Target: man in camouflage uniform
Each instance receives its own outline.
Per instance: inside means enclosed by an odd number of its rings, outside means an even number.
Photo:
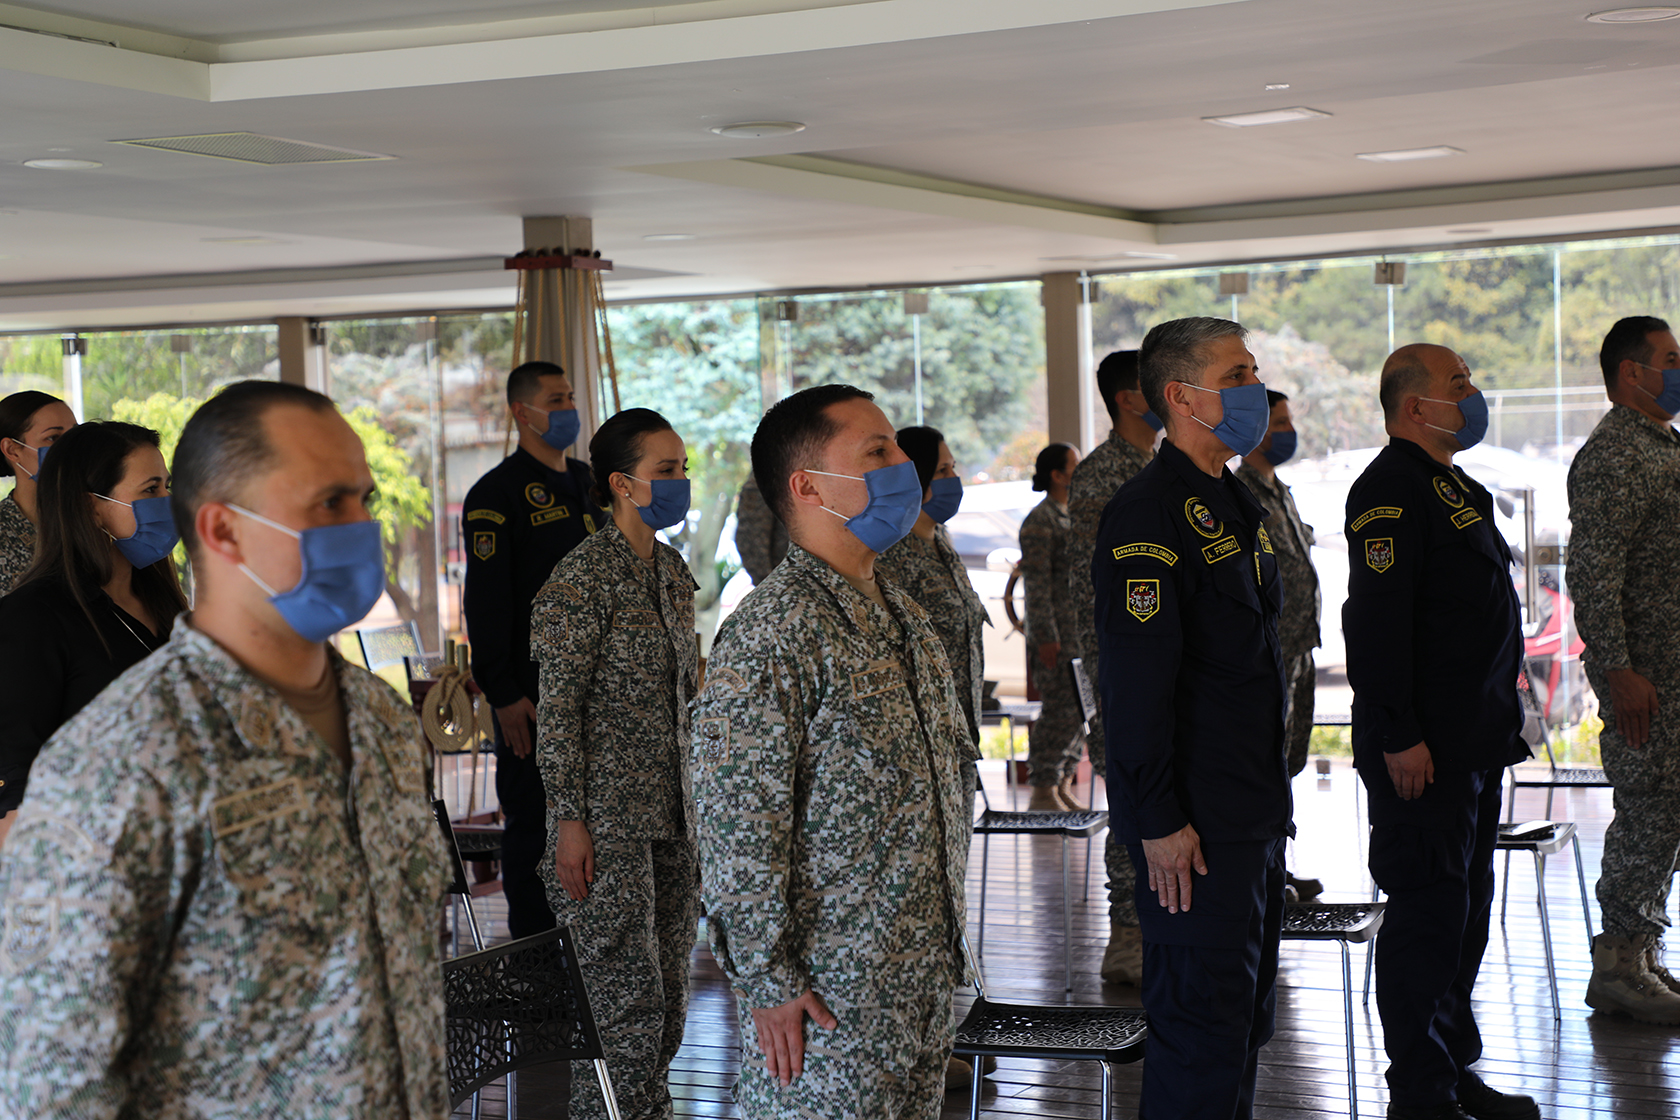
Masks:
[[[1099,656],[1091,566],[1103,511],[1115,493],[1153,459],[1153,442],[1160,425],[1139,390],[1137,351],[1115,351],[1103,359],[1097,370],[1098,389],[1112,422],[1111,436],[1081,461],[1073,473],[1068,496],[1069,530],[1065,538],[1068,555],[1065,565],[1071,585],[1076,623],[1074,648],[1093,684],[1098,680]],[[1105,836],[1105,861],[1110,902],[1111,936],[1100,967],[1102,978],[1112,983],[1135,984],[1141,981],[1142,945],[1133,888],[1135,873],[1130,857],[1111,827]],[[1100,713],[1089,721],[1088,742],[1100,745],[1089,752],[1094,771],[1105,773],[1104,729]]]
[[[754,469],[793,539],[787,558],[720,628],[695,716],[695,784],[703,893],[714,949],[738,996],[744,1054],[735,1096],[748,1120],[775,1116],[930,1119],[938,1116],[952,1034],[951,993],[966,978],[960,946],[965,910],[963,883],[971,827],[970,748],[941,642],[915,600],[874,574],[875,551],[846,526],[870,524],[884,503],[865,496],[864,473],[907,462],[890,425],[867,393],[845,386],[822,386],[793,395],[769,409],[753,441]]]
[[[1285,742],[1289,777],[1293,778],[1304,769],[1308,755],[1315,705],[1316,669],[1312,652],[1320,645],[1320,583],[1311,558],[1314,530],[1303,522],[1288,487],[1277,475],[1275,468],[1294,455],[1296,436],[1287,396],[1271,389],[1267,391],[1271,419],[1266,437],[1255,451],[1246,456],[1235,474],[1264,508],[1285,594],[1278,628],[1288,686],[1288,711]],[[1295,901],[1309,901],[1323,892],[1322,883],[1315,879],[1300,879],[1286,871],[1286,884]]]
[[[245,381],[212,398],[187,424],[175,456],[174,514],[198,575],[195,611],[177,619],[170,642],[122,676],[46,743],[32,773],[29,793],[0,861],[0,1115],[56,1118],[250,1116],[441,1120],[449,1111],[436,920],[448,881],[447,856],[425,789],[422,734],[409,707],[386,685],[296,630],[254,580],[289,589],[304,577],[300,544],[257,518],[307,531],[369,521],[364,501],[374,488],[359,440],[325,397],[297,386]]]
[[[1601,365],[1612,407],[1576,455],[1568,479],[1572,531],[1567,582],[1585,649],[1585,666],[1605,719],[1600,744],[1606,774],[1614,788],[1615,815],[1605,835],[1601,877],[1597,886],[1604,928],[1593,944],[1593,970],[1585,1001],[1595,1009],[1622,1012],[1649,1023],[1680,1024],[1680,987],[1659,961],[1660,938],[1668,925],[1667,902],[1680,839],[1680,631],[1675,622],[1680,601],[1680,438],[1671,425],[1680,400],[1680,347],[1665,321],[1639,316],[1617,322],[1602,344]]]
[[[739,492],[737,504],[735,539],[737,551],[755,586],[763,582],[771,570],[782,561],[788,549],[788,532],[767,504],[759,490],[753,475],[749,473]]]

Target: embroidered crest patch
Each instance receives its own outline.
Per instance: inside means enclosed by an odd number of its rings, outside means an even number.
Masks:
[[[1379,573],[1385,571],[1392,565],[1394,558],[1394,548],[1392,538],[1374,538],[1367,541],[1365,550],[1367,565]]]
[[[1155,579],[1127,580],[1126,604],[1128,612],[1140,621],[1146,621],[1159,611],[1160,605],[1159,581]]]
[[[476,532],[473,538],[473,554],[481,560],[488,560],[494,556],[496,549],[496,535],[492,532]]]
[[[1432,479],[1434,488],[1443,501],[1455,508],[1464,506],[1464,499],[1451,480],[1443,476],[1437,476]]]
[[[1209,538],[1216,538],[1223,533],[1223,525],[1198,497],[1191,497],[1185,504],[1185,514],[1192,527],[1200,534]]]
[[[554,497],[543,484],[534,482],[527,485],[525,489],[525,495],[532,505],[539,508],[545,508],[553,504]]]

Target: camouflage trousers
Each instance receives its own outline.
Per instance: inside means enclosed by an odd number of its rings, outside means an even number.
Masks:
[[[1104,857],[1112,921],[1125,926],[1137,927],[1139,923],[1135,899],[1136,872],[1126,846],[1117,841],[1112,827],[1104,831]],[[1092,745],[1089,753],[1094,774],[1106,778],[1106,752],[1102,716],[1096,715],[1089,722],[1088,742]]]
[[[744,1120],[938,1120],[943,1102],[945,1068],[951,1052],[954,1025],[950,992],[883,1008],[832,1009],[839,1024],[833,1031],[821,1030],[806,1018],[803,1074],[786,1088],[770,1076],[749,1007],[738,1007],[742,1040],[742,1068],[734,1092]]]
[[[1073,776],[1084,750],[1083,717],[1068,658],[1059,658],[1054,669],[1047,669],[1035,656],[1030,665],[1032,681],[1042,700],[1042,710],[1038,719],[1030,727],[1028,739],[1029,784],[1035,786],[1057,785],[1064,778]]]
[[[1588,666],[1588,676],[1599,698],[1604,727],[1600,737],[1601,755],[1607,777],[1613,785],[1614,817],[1606,830],[1600,876],[1596,889],[1603,919],[1603,931],[1610,936],[1662,935],[1668,926],[1667,904],[1677,857],[1680,853],[1680,720],[1675,711],[1680,702],[1680,688],[1653,681],[1658,693],[1659,712],[1651,721],[1650,737],[1640,748],[1632,748],[1617,730],[1607,677]]]
[[[698,867],[695,846],[685,838],[658,840],[616,837],[601,829],[592,834],[596,876],[585,901],[573,902],[558,885],[551,855],[540,865],[551,907],[572,932],[615,1093],[625,1120],[668,1120],[674,1113],[667,1082],[669,1067],[682,1042],[689,991],[689,965],[696,937],[698,902]],[[575,1120],[596,1120],[608,1115],[591,1062],[572,1062],[570,1116]]]
[[[1316,670],[1312,650],[1285,660],[1289,706],[1285,731],[1288,774],[1292,779],[1303,770],[1307,761],[1313,724],[1316,682]]]

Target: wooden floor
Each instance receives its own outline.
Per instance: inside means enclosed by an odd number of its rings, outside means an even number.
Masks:
[[[1498,914],[1476,991],[1486,1054],[1478,1068],[1493,1086],[1533,1094],[1547,1119],[1680,1117],[1680,1031],[1590,1013],[1581,1001],[1591,966],[1574,865],[1567,852],[1548,861],[1546,882],[1562,1007],[1562,1023],[1553,1023],[1531,857],[1517,855],[1510,864],[1508,917],[1501,925]],[[996,837],[992,841],[982,968],[992,998],[1045,1003],[1138,1004],[1136,989],[1105,986],[1095,972],[1108,934],[1099,845],[1085,877],[1084,843],[1072,844],[1074,991],[1062,992],[1061,864],[1055,840]],[[1259,1074],[1256,1117],[1293,1120],[1348,1115],[1347,1070],[1339,952],[1333,944],[1284,943],[1275,1034]],[[1323,779],[1311,767],[1295,781],[1297,836],[1291,855],[1292,870],[1324,880],[1328,902],[1368,900],[1371,884],[1364,867],[1365,826],[1355,773],[1340,759]],[[730,1091],[740,1053],[733,997],[703,941],[696,945],[687,1036],[670,1081],[678,1116],[735,1117]],[[995,1117],[1092,1118],[1101,1111],[1097,1066],[1004,1059],[984,1090],[983,1111]],[[1381,1118],[1387,1102],[1380,1022],[1355,999],[1355,1056],[1360,1116]],[[1604,830],[1611,814],[1609,790],[1560,792],[1551,817],[1578,822],[1590,899],[1596,880]],[[518,1120],[565,1117],[565,1072],[548,1066],[518,1074]],[[1116,1079],[1116,1115],[1135,1116],[1141,1064],[1121,1068]],[[995,808],[1010,803],[1001,763],[987,763],[984,777]],[[1519,820],[1544,816],[1545,791],[1523,790],[1516,806]],[[980,843],[976,838],[970,870],[971,940],[979,901]],[[505,1092],[499,1083],[484,1090],[484,1117],[505,1117]],[[945,1116],[967,1116],[967,1090],[948,1095]],[[488,906],[493,939],[506,939],[497,896]],[[1362,983],[1363,951],[1355,949],[1355,987]],[[1088,881],[1089,902],[1079,897]]]

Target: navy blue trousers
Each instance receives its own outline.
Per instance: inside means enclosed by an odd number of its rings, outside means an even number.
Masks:
[[[1375,948],[1375,987],[1389,1067],[1390,1104],[1412,1108],[1453,1102],[1461,1073],[1481,1056],[1482,1042],[1472,1009],[1472,993],[1487,943],[1494,888],[1493,860],[1500,809],[1500,770],[1444,774],[1439,771],[1420,799],[1400,801],[1385,769],[1361,768],[1370,798],[1372,824],[1369,866],[1375,881],[1387,895],[1387,908]]]
[[[1203,844],[1208,876],[1194,876],[1190,911],[1170,915],[1149,887],[1142,845],[1129,845],[1137,872],[1136,898],[1144,949],[1142,999],[1149,1018],[1139,1120],[1246,1120],[1252,1115],[1259,1049],[1273,1036],[1275,991],[1283,907],[1285,840]]]
[[[547,813],[545,791],[534,753],[519,759],[504,740],[499,721],[496,726],[496,790],[505,821],[501,867],[510,936],[515,939],[533,936],[555,927],[556,920],[548,905],[546,890],[537,872],[541,860],[553,857],[546,829]],[[530,733],[535,743],[534,724]]]

